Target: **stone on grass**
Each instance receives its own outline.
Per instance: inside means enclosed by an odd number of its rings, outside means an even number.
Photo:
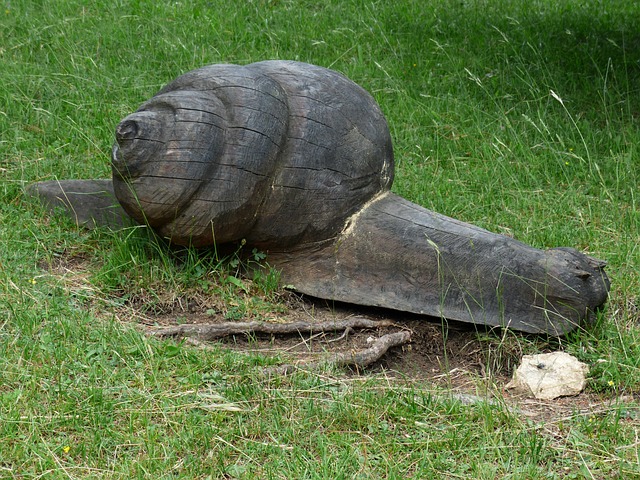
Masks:
[[[511,381],[505,388],[513,389],[517,392],[543,400],[551,400],[563,396],[570,396],[579,394],[586,387],[586,377],[590,367],[565,352],[554,352],[552,353],[523,356],[521,365],[516,370]]]

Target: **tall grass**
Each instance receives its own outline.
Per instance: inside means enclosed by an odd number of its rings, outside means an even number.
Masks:
[[[639,130],[640,8],[635,2],[411,1],[406,2],[257,0],[244,2],[104,0],[0,1],[0,176],[0,478],[633,478],[639,476],[637,395],[640,389],[638,321],[640,296]],[[235,272],[217,256],[199,257],[192,250],[173,258],[139,231],[116,235],[79,230],[62,218],[50,217],[23,195],[25,185],[42,179],[107,177],[114,125],[174,76],[207,63],[245,63],[272,58],[306,61],[339,70],[370,91],[380,103],[392,130],[397,164],[394,191],[429,208],[517,238],[538,247],[573,246],[608,261],[612,287],[611,300],[596,325],[560,341],[562,347],[592,365],[588,392],[611,402],[588,416],[580,413],[548,422],[529,421],[502,403],[467,406],[436,394],[430,383],[381,377],[348,378],[335,371],[268,379],[257,375],[254,366],[266,360],[258,356],[241,356],[216,347],[208,351],[148,338],[110,312],[102,299],[137,294],[148,300],[162,290],[187,288],[197,280],[225,299],[243,292],[225,280]],[[82,259],[92,270],[52,276],[47,272],[62,259]],[[524,343],[536,341],[508,334],[497,343]]]

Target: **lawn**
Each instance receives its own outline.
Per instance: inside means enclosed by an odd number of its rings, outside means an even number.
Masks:
[[[244,2],[112,0],[3,0],[0,4],[0,308],[0,478],[483,478],[640,478],[640,200],[640,158],[636,145],[640,144],[640,5],[630,0],[614,2],[443,1],[257,0]],[[387,118],[394,142],[397,193],[428,208],[541,248],[569,246],[606,261],[612,285],[609,302],[595,323],[560,340],[497,331],[470,333],[487,363],[467,381],[465,391],[488,400],[467,403],[446,388],[460,387],[446,361],[453,332],[437,324],[443,369],[431,375],[414,375],[377,368],[356,373],[331,367],[276,377],[263,372],[281,358],[254,348],[246,353],[217,342],[205,347],[148,337],[139,324],[142,311],[152,320],[168,304],[186,297],[206,299],[229,319],[277,319],[291,308],[274,272],[255,280],[241,277],[238,255],[171,249],[142,228],[120,232],[80,230],[62,216],[50,215],[24,192],[27,185],[46,179],[108,178],[115,125],[170,80],[191,69],[211,63],[249,63],[266,59],[289,59],[313,63],[342,72],[374,95]],[[557,348],[571,353],[591,367],[587,389],[581,396],[542,406],[512,397],[503,388],[516,356]]]

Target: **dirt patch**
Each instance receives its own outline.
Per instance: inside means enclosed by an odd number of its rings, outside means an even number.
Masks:
[[[291,292],[283,292],[280,301],[283,307],[281,312],[268,312],[251,318],[271,323],[326,322],[356,317],[391,323],[377,328],[358,329],[350,332],[340,331],[311,334],[296,333],[287,335],[237,334],[218,340],[228,348],[244,352],[277,356],[287,362],[321,359],[336,354],[363,350],[383,335],[400,331],[409,331],[412,339],[408,344],[391,349],[377,362],[363,371],[351,371],[346,374],[367,375],[383,374],[389,378],[411,382],[426,381],[466,402],[486,399],[513,408],[533,420],[546,422],[551,432],[554,423],[578,415],[591,415],[606,411],[619,403],[638,403],[633,397],[607,398],[591,393],[549,401],[540,401],[512,395],[505,387],[524,353],[539,353],[555,350],[559,346],[551,340],[393,311],[338,303],[301,296]],[[155,292],[152,299],[142,294],[129,294],[125,297],[105,297],[93,287],[89,280],[90,259],[83,256],[60,255],[50,263],[40,266],[73,293],[95,298],[123,323],[131,323],[148,332],[152,329],[182,325],[204,325],[228,322],[230,318],[220,300],[197,292],[179,296],[171,292]],[[248,320],[244,318],[232,318],[238,321]]]
[[[562,436],[559,425],[573,417],[601,415],[621,404],[637,405],[638,400],[630,396],[612,398],[585,392],[573,397],[560,398],[552,401],[543,401],[512,394],[506,387],[523,354],[522,343],[527,344],[531,348],[536,339],[520,337],[505,339],[501,332],[450,322],[444,326],[439,320],[384,310],[341,304],[329,304],[325,301],[291,294],[287,311],[265,321],[288,323],[300,321],[322,322],[357,317],[380,321],[392,320],[393,325],[372,329],[360,329],[346,335],[341,331],[320,334],[262,335],[234,335],[218,341],[227,348],[242,352],[277,357],[288,363],[320,360],[336,354],[364,350],[376,339],[393,332],[407,329],[412,334],[410,343],[390,350],[377,362],[363,371],[346,371],[347,375],[383,375],[394,380],[428,383],[465,403],[473,403],[484,400],[501,405],[535,422],[541,422],[549,434]],[[156,314],[145,313],[129,306],[120,307],[121,316],[142,325],[147,329],[162,326],[170,327],[182,324],[211,324],[227,322],[223,315],[207,313],[207,304],[200,299],[180,299],[173,302],[173,309]],[[550,351],[556,346],[539,338],[537,345],[540,352]]]
[[[374,372],[385,371],[388,375],[418,379],[440,379],[450,387],[451,378],[444,379],[453,373],[458,380],[465,376],[472,376],[476,380],[488,375],[499,375],[499,381],[507,381],[511,371],[506,364],[495,364],[499,372],[491,372],[487,362],[492,361],[486,356],[487,348],[478,337],[478,331],[461,325],[443,325],[439,320],[391,311],[336,303],[297,295],[289,291],[286,295],[286,312],[266,315],[261,320],[273,323],[290,323],[299,322],[322,323],[358,317],[393,325],[350,331],[325,332],[317,334],[297,333],[282,335],[256,334],[238,334],[218,340],[229,348],[246,352],[284,355],[294,361],[365,349],[376,339],[384,335],[402,330],[411,332],[411,342],[388,352],[383,358],[369,369]],[[201,298],[183,298],[171,299],[162,305],[149,306],[147,302],[135,300],[122,307],[120,318],[134,319],[137,323],[150,327],[171,327],[179,325],[201,325],[220,324],[230,320]]]

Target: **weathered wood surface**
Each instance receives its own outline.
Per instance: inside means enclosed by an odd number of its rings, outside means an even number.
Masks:
[[[247,66],[215,65],[192,71],[175,80],[118,125],[112,159],[114,192],[127,214],[178,244],[204,246],[244,240],[268,253],[269,263],[282,271],[283,282],[313,296],[531,332],[561,335],[574,329],[606,301],[609,287],[603,263],[571,249],[538,250],[516,241],[429,211],[389,192],[393,178],[393,155],[387,123],[374,100],[366,91],[334,71],[295,62],[268,61]],[[33,187],[44,198],[61,198],[60,185]],[[76,191],[109,190],[105,183],[73,186]]]
[[[344,319],[322,322],[312,322],[300,321],[287,323],[243,322],[236,321],[207,324],[183,324],[172,327],[163,327],[148,329],[147,333],[154,336],[163,337],[192,337],[202,340],[209,341],[235,335],[245,335],[266,334],[271,335],[315,333],[322,332],[332,332],[350,329],[374,329],[391,326],[394,322],[387,320],[372,320],[360,317],[351,317]]]
[[[348,216],[356,212],[366,201],[391,185],[393,173],[393,154],[388,126],[376,102],[365,90],[336,72],[315,66],[293,62],[267,61],[246,66],[214,65],[192,71],[173,81],[117,126],[112,165],[115,191],[125,210],[135,219],[149,224],[178,244],[205,245],[246,239],[248,243],[264,248],[275,245],[286,246],[329,238],[339,232]]]
[[[26,191],[29,195],[40,199],[47,208],[53,211],[59,210],[64,212],[79,226],[90,228],[97,226],[108,226],[114,228],[119,228],[134,225],[135,221],[126,214],[116,198],[112,180],[108,179],[98,180],[56,180],[36,183],[28,186]]]
[[[535,333],[543,332],[559,336],[573,330],[606,301],[609,283],[603,269],[604,263],[586,256],[573,249],[540,250],[503,235],[499,235],[427,210],[391,193],[385,193],[350,219],[343,233],[336,239],[323,245],[306,245],[295,251],[271,252],[269,261],[281,270],[283,278],[301,292],[345,302],[382,307],[485,325],[504,327]]]

